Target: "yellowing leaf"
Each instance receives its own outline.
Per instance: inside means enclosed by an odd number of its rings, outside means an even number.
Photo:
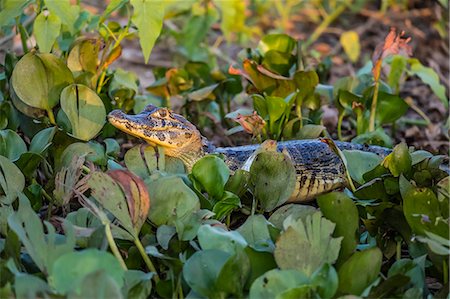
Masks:
[[[342,34],[340,38],[340,42],[345,52],[349,58],[352,62],[356,62],[358,59],[360,55],[360,45],[359,38],[358,34],[354,31],[347,31]]]

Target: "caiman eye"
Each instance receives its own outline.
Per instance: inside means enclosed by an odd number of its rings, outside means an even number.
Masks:
[[[168,112],[167,109],[163,108],[158,111],[159,112],[159,116],[163,118],[167,116]]]

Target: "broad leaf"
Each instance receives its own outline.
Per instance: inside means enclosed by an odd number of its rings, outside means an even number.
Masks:
[[[214,227],[209,225],[202,225],[198,230],[197,235],[199,243],[203,250],[214,249],[220,250],[231,254],[235,254],[236,252],[241,251],[247,246],[247,242],[242,236],[242,235],[235,231],[227,231],[222,228],[218,227]]]
[[[58,128],[54,127],[49,127],[38,132],[33,138],[30,145],[29,151],[32,152],[39,154],[43,153],[52,143],[53,138]]]
[[[17,166],[13,164],[10,160],[3,156],[0,156],[0,203],[8,205],[13,203],[25,186],[25,178],[24,176]]]
[[[229,177],[230,172],[227,166],[223,160],[216,156],[209,155],[204,157],[195,163],[192,169],[192,175],[195,179],[212,198],[216,199],[220,199],[224,191],[224,187]]]
[[[71,5],[70,0],[57,0],[59,1],[45,0],[45,4],[51,13],[53,13],[58,16],[63,24],[67,26],[67,28],[72,34],[76,31],[74,26],[77,19],[79,15],[80,7],[77,5]]]
[[[382,158],[377,155],[373,153],[356,150],[343,150],[343,152],[347,161],[348,172],[349,172],[352,179],[362,185],[365,182],[363,176],[367,172],[373,169],[382,162]]]
[[[269,226],[272,226],[272,224],[266,220],[263,215],[253,215],[248,217],[244,224],[241,225],[237,230],[245,239],[250,247],[257,251],[273,252],[274,248],[274,244],[271,238],[269,230]]]
[[[307,216],[306,221],[299,220],[295,221],[288,217],[284,223],[285,229],[277,241],[274,255],[278,266],[282,269],[295,269],[301,271],[307,275],[311,274],[325,263],[333,264],[338,258],[342,237],[337,238],[333,238],[332,235],[336,225],[322,216],[319,211],[311,216]]]
[[[275,269],[265,273],[257,279],[255,280],[250,289],[249,296],[250,299],[268,298],[283,298],[280,294],[293,290],[302,286],[308,286],[310,282],[309,278],[305,274],[300,271],[296,270],[283,270]],[[301,298],[296,296],[294,297]]]
[[[342,33],[340,38],[340,42],[345,52],[349,58],[353,63],[357,61],[360,55],[361,48],[360,45],[358,33],[354,31],[347,31],[343,33]]]
[[[14,161],[18,160],[21,155],[27,151],[26,145],[22,138],[15,132],[9,129],[4,130],[0,130],[0,155],[4,156],[14,162]]]
[[[106,116],[106,111],[103,102],[97,94],[86,86],[78,84],[72,84],[64,89],[61,94],[61,108],[67,116],[71,124],[72,130],[72,135],[76,138],[87,141],[93,138],[103,127]]]
[[[164,15],[165,5],[164,1],[152,0],[129,0],[133,7],[133,13],[132,20],[138,29],[139,40],[142,50],[144,57],[145,64],[147,63],[151,52],[153,47],[156,40],[159,35],[162,28]]]
[[[33,32],[36,38],[36,41],[39,47],[40,52],[46,53],[50,52],[60,32],[62,22],[58,16],[46,10],[44,10],[37,16],[34,22],[33,28]]]

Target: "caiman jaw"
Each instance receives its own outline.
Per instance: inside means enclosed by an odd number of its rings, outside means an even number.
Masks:
[[[108,120],[113,126],[126,133],[142,139],[153,145],[158,145],[164,148],[166,155],[180,158],[184,160],[192,160],[192,156],[203,156],[203,151],[202,136],[195,126],[188,121],[183,117],[170,111],[166,108],[159,108],[153,105],[148,105],[141,113],[134,115],[128,115],[120,110],[115,110],[109,113]],[[187,165],[189,169],[191,165]]]

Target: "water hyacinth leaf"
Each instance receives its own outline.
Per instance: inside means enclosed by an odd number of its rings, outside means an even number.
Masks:
[[[25,143],[23,140],[16,132],[9,129],[4,130],[0,130],[0,155],[6,157],[12,161],[18,160],[21,155],[27,151],[27,148]]]
[[[446,96],[446,91],[444,85],[440,84],[439,77],[437,74],[432,68],[423,66],[417,58],[413,58],[408,60],[410,67],[410,73],[413,75],[417,75],[424,83],[428,84],[437,97],[439,98],[446,108],[448,108],[448,100]]]
[[[40,154],[44,152],[52,143],[53,138],[58,128],[54,127],[50,127],[40,131],[35,135],[31,141],[29,151],[35,153]]]
[[[376,280],[381,269],[382,259],[382,251],[377,247],[372,247],[372,248],[357,252],[352,255],[340,268],[338,272],[339,280],[339,292],[345,294],[361,295],[364,290],[372,283]]]
[[[334,268],[334,267],[329,264],[324,264],[311,275],[311,284],[316,287],[316,291],[320,296],[322,298],[333,298],[338,288],[339,284],[338,278],[338,274]]]
[[[62,22],[58,16],[52,13],[47,10],[43,10],[36,18],[34,22],[33,28],[33,32],[37,43],[39,47],[39,51],[43,53],[49,53],[51,50],[60,32]]]
[[[73,291],[79,293],[84,288],[85,278],[89,275],[100,271],[106,274],[121,288],[123,284],[124,271],[117,259],[110,253],[93,249],[87,249],[82,251],[66,253],[58,258],[53,265],[53,269],[51,279],[52,283],[57,291],[63,294]],[[70,272],[66,270],[70,268]]]
[[[150,182],[147,185],[152,201],[152,207],[150,210],[148,217],[155,225],[159,226],[165,224],[169,225],[173,224],[178,220],[185,216],[193,213],[200,209],[200,204],[197,196],[183,181],[180,177],[174,176],[166,176]]]
[[[31,297],[36,298],[41,297],[45,298],[46,297],[50,297],[51,289],[49,285],[42,279],[34,275],[23,273],[19,273],[21,274],[14,277],[15,281],[14,285],[15,293],[16,298],[29,298]]]
[[[14,68],[11,80],[12,86],[17,97],[25,104],[29,106],[41,109],[48,110],[58,104],[61,92],[65,87],[73,82],[73,77],[71,72],[64,63],[64,62],[52,54],[44,53],[38,54],[31,52],[21,58]]]
[[[102,298],[100,299],[115,298],[120,299],[124,298],[119,285],[117,282],[107,270],[102,269],[91,273],[83,275],[83,280],[77,285],[82,286],[78,289],[69,292],[68,298],[72,299],[93,298]]]
[[[272,224],[266,220],[263,215],[253,215],[247,218],[247,219],[237,230],[244,238],[247,242],[250,247],[257,251],[268,252],[273,252],[274,248],[275,247],[270,235],[269,228]]]
[[[39,217],[33,210],[27,197],[23,194],[19,194],[19,210],[8,217],[8,224],[11,230],[15,232],[24,246],[26,250],[36,265],[43,273],[51,275],[52,267],[56,260],[65,253],[72,252],[75,246],[75,239],[73,230],[70,225],[64,224],[65,236],[56,235],[55,229],[50,223],[44,222],[48,234],[44,234],[44,229],[41,221]],[[56,236],[63,237],[63,242]]]
[[[246,283],[245,289],[249,289],[255,280],[267,272],[273,269],[277,268],[275,260],[272,253],[261,251],[257,251],[250,247],[246,247],[244,250],[248,257],[250,264],[250,274]]]
[[[166,4],[162,1],[138,0],[131,0],[130,2],[134,9],[133,8],[132,22],[137,26],[138,30],[139,39],[143,54],[145,63],[147,63],[151,52],[155,42],[160,33],[163,24],[164,12]]]
[[[394,122],[404,115],[405,115],[409,107],[409,105],[401,98],[397,95],[395,95],[380,91],[378,95],[378,99],[376,119],[379,124],[386,124]]]
[[[85,72],[93,74],[96,72],[97,68],[99,49],[100,51],[100,41],[97,39],[90,38],[88,39],[83,39],[75,43],[75,44],[70,51],[67,60],[67,65],[70,70],[77,76]]]
[[[3,156],[0,156],[0,202],[3,204],[8,205],[12,203],[18,196],[25,186],[25,178],[20,169],[7,158]]]
[[[232,256],[232,254],[219,250],[212,249],[210,250],[204,250],[195,252],[185,263],[183,269],[183,276],[186,282],[196,293],[205,297],[212,298],[226,297],[227,294],[220,288],[221,281],[218,281],[219,276],[222,269],[227,262]]]
[[[286,270],[274,269],[265,273],[254,281],[250,289],[249,296],[250,299],[268,298],[279,298],[280,295],[286,292],[297,288],[301,286],[306,286],[310,284],[310,280],[305,274],[300,271],[296,270]]]
[[[80,142],[76,142],[69,145],[63,152],[60,157],[57,161],[55,169],[59,170],[61,167],[66,166],[66,167],[70,165],[74,159],[74,157],[83,157],[89,161],[94,161],[100,158],[98,154],[91,144],[87,143]]]
[[[352,139],[352,143],[364,144],[375,145],[384,146],[382,147],[392,148],[392,140],[390,136],[386,134],[386,133],[382,127],[379,127],[374,131],[361,134]]]
[[[390,72],[388,76],[388,82],[390,86],[395,92],[395,94],[398,94],[401,81],[403,78],[403,74],[405,73],[407,61],[406,58],[400,55],[395,55],[392,59],[391,65],[390,63],[391,68]]]
[[[33,0],[27,0],[23,1],[6,1],[2,3],[2,9],[0,12],[0,26],[2,27],[6,25],[11,25],[12,21],[13,23],[14,18],[22,14],[25,9],[32,1]]]
[[[281,231],[283,228],[283,221],[289,217],[294,220],[300,219],[305,221],[308,215],[312,215],[319,210],[314,207],[309,205],[295,204],[286,204],[277,209],[269,218],[268,221]]]
[[[388,274],[388,278],[396,275],[401,274],[408,276],[413,284],[417,287],[421,289],[425,286],[425,274],[424,270],[420,264],[420,257],[414,260],[403,258],[396,261],[389,269]]]
[[[218,83],[212,85],[201,88],[187,94],[187,96],[190,100],[197,101],[201,101],[207,99],[215,100],[215,97],[213,93],[215,89],[220,85]]]
[[[347,161],[347,169],[352,179],[360,184],[364,184],[364,180],[363,175],[374,168],[382,162],[382,158],[377,155],[373,153],[356,150],[342,150],[343,153]]]
[[[383,160],[382,164],[385,168],[389,169],[393,176],[396,177],[403,173],[407,173],[411,168],[412,164],[412,160],[407,145],[403,142],[394,147],[393,151]]]
[[[347,31],[342,33],[340,38],[340,42],[346,54],[352,62],[356,62],[359,58],[361,49],[359,39],[358,33],[354,31]]]
[[[223,251],[231,254],[235,254],[236,252],[241,251],[247,246],[247,242],[238,232],[234,231],[227,231],[220,227],[216,227],[209,225],[203,225],[199,227],[197,234],[198,240],[200,245],[203,250],[215,249]]]
[[[108,89],[108,94],[110,98],[114,98],[118,105],[118,107],[123,109],[127,111],[131,110],[134,104],[131,100],[138,91],[138,87],[137,82],[138,82],[138,78],[136,74],[132,72],[128,72],[119,68],[115,70],[114,74]]]
[[[403,202],[403,212],[407,221],[414,233],[421,235],[425,235],[426,230],[442,237],[448,237],[449,229],[448,224],[443,220],[438,199],[434,192],[429,188],[423,188],[413,187],[402,194]]]
[[[221,270],[218,277],[217,281],[219,282],[220,288],[224,293],[229,294],[238,298],[243,298],[243,288],[246,281],[249,275],[250,269],[250,262],[248,256],[242,250],[237,252],[230,257]]]
[[[223,160],[216,156],[208,155],[196,162],[192,168],[192,175],[196,181],[200,183],[202,187],[212,198],[216,199],[220,199],[222,196],[224,191],[224,187],[230,175],[230,172],[227,166]]]
[[[318,197],[317,201],[321,211],[326,218],[336,224],[336,227],[333,234],[334,237],[343,237],[337,263],[338,266],[342,264],[355,250],[358,242],[357,233],[359,226],[359,216],[357,208],[353,200],[343,193],[337,192],[333,192]]]
[[[122,288],[123,292],[127,298],[142,298],[142,299],[146,298],[150,295],[152,288],[151,280],[153,276],[153,273],[147,273],[137,270],[129,270],[125,272],[124,279],[124,287]]]
[[[83,207],[68,214],[65,219],[71,223],[75,229],[75,233],[77,241],[77,245],[83,248],[90,247],[100,247],[104,239],[104,231],[103,226],[100,219],[93,214],[89,209]]]
[[[222,220],[227,216],[231,214],[234,210],[240,207],[241,207],[241,202],[239,197],[233,193],[226,191],[224,191],[222,198],[216,203],[214,205],[212,210],[215,214],[215,218],[221,220]]]
[[[270,211],[287,201],[294,190],[295,186],[295,170],[291,160],[286,154],[272,151],[263,151],[257,154],[250,168],[250,181],[253,186],[254,194],[265,211]]]
[[[150,200],[146,185],[144,184],[143,180],[129,171],[125,170],[114,170],[108,172],[108,175],[114,179],[120,186],[126,197],[129,212],[134,229],[136,234],[138,234],[142,226],[146,220],[150,207]]]
[[[311,275],[314,271],[325,263],[333,264],[338,258],[342,237],[337,238],[333,238],[332,235],[335,228],[335,224],[323,217],[319,211],[311,216],[307,216],[305,223],[301,220],[293,221],[292,218],[287,218],[284,223],[285,230],[277,240],[274,254],[276,262],[281,269],[295,269],[301,271],[307,275]]]
[[[37,168],[44,159],[42,155],[31,152],[27,152],[23,154],[22,154],[18,160],[15,163],[19,168],[22,173],[28,178],[32,178],[35,174],[35,172]]]
[[[103,127],[106,116],[106,111],[103,102],[97,94],[86,86],[78,84],[72,84],[64,89],[61,94],[61,108],[67,116],[71,124],[72,130],[71,134],[76,138],[87,141],[93,138]]]
[[[295,59],[293,55],[287,55],[284,53],[274,50],[269,50],[264,54],[264,58],[262,64],[263,67],[277,74],[284,76],[289,77],[289,71]]]
[[[283,53],[289,54],[295,49],[296,45],[296,41],[291,37],[285,34],[268,34],[263,37],[259,43],[257,48],[260,53],[264,56],[267,51],[274,50]]]
[[[126,197],[119,184],[112,177],[105,173],[95,171],[89,176],[88,185],[91,190],[91,194],[101,205],[118,219],[120,223],[128,232],[134,236],[136,235],[127,203]]]
[[[425,233],[427,237],[419,236],[415,237],[421,242],[427,244],[431,251],[436,254],[439,255],[446,256],[450,255],[450,242],[447,238],[443,237],[440,236],[427,231],[425,231]]]

